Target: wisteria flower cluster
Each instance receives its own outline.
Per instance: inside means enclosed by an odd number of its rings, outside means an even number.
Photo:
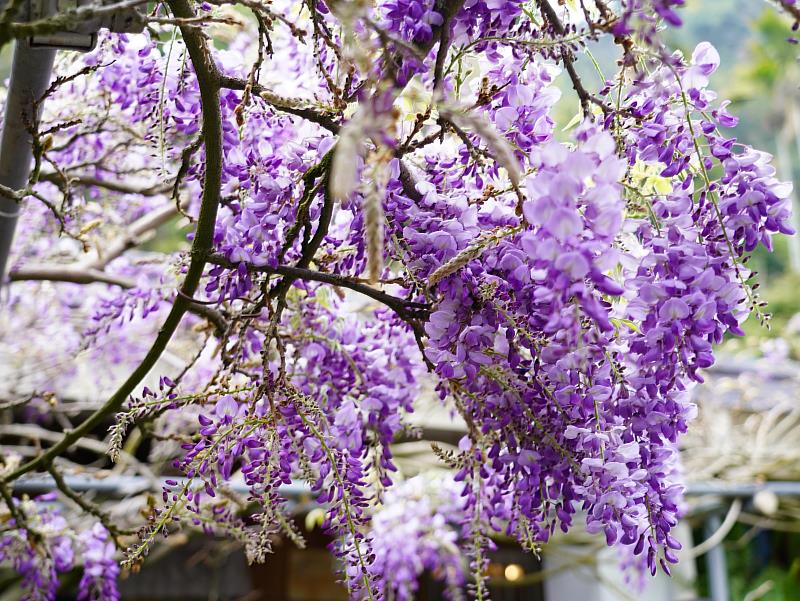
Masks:
[[[21,577],[22,601],[54,601],[59,585],[58,575],[72,570],[76,563],[82,564],[83,575],[80,581],[78,598],[82,601],[118,601],[117,580],[119,565],[115,556],[116,548],[110,540],[110,535],[102,524],[96,523],[89,529],[78,534],[68,523],[57,506],[52,505],[56,498],[53,493],[14,503],[10,509],[7,505],[2,507],[8,527],[0,534],[0,562],[9,562]]]
[[[3,536],[2,557],[18,571],[33,598],[48,598],[78,545],[86,564],[80,584],[81,599],[116,599],[115,544],[124,549],[123,567],[137,567],[160,537],[184,526],[235,537],[254,561],[265,561],[277,534],[303,545],[281,488],[303,480],[319,502],[352,598],[412,597],[424,569],[440,575],[454,594],[464,582],[482,599],[491,533],[504,533],[533,551],[579,520],[655,573],[672,565],[682,544],[673,537],[683,495],[675,445],[696,413],[688,393],[714,359],[713,346],[751,315],[768,320],[747,265],[749,253],[778,234],[790,234],[789,185],[778,180],[768,155],[727,136],[736,119],[708,85],[720,59],[711,44],[700,43],[690,57],[668,53],[657,36],[662,25],[679,26],[681,0],[586,1],[581,12],[546,0],[405,0],[247,3],[252,19],[219,3],[169,0],[150,16],[152,31],[137,35],[103,35],[95,51],[63,58],[44,100],[42,122],[33,129],[34,164],[4,295],[3,324],[31,323],[23,345],[11,327],[0,329],[0,349],[21,363],[8,410],[24,423],[26,402],[47,397],[54,419],[28,420],[12,437],[56,442],[24,463],[3,466],[0,489],[10,500],[15,482],[33,472],[50,471],[63,494],[80,500],[59,478],[53,462],[83,438],[108,435],[109,459],[167,482],[135,537],[111,536],[101,524],[77,535],[66,534],[66,521],[42,502],[24,501],[28,523],[49,527],[44,555],[31,542],[33,533],[16,520]],[[465,424],[458,449],[436,453],[452,475],[431,500],[414,480],[399,488],[392,444],[421,435],[408,418],[429,390]],[[589,89],[574,68],[585,42],[608,35],[620,46],[620,70],[599,90]],[[97,381],[119,385],[109,396],[87,400],[80,369],[24,370],[23,363],[58,365],[76,358],[111,367],[91,370]],[[559,77],[577,94],[583,116],[566,129],[554,117]]]
[[[369,569],[379,575],[379,581],[401,601],[413,598],[419,586],[419,579],[425,571],[444,582],[451,598],[458,598],[466,578],[464,557],[461,547],[465,519],[464,504],[460,486],[448,475],[423,473],[399,484],[386,494],[381,508],[372,516],[370,534],[375,560]]]

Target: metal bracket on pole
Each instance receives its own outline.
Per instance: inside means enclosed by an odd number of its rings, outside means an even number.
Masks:
[[[97,32],[101,29],[107,29],[119,33],[136,33],[142,31],[144,24],[141,14],[134,8],[127,7],[114,12],[108,17],[85,20],[69,29],[52,33],[36,34],[27,39],[31,48],[48,48],[83,51],[89,51],[95,47],[97,39]],[[98,4],[90,0],[29,0],[29,21],[34,21],[46,18],[80,8]],[[114,2],[106,1],[100,3],[104,6],[113,6]]]
[[[706,555],[706,564],[708,572],[708,576],[711,601],[730,601],[730,592],[728,584],[728,577],[725,550],[722,544],[718,544],[708,551]],[[722,525],[722,521],[718,512],[709,516],[704,526],[705,535],[709,537],[718,531]]]
[[[125,7],[102,18],[88,20],[62,31],[36,35],[16,41],[11,76],[6,103],[2,134],[0,138],[0,184],[14,190],[23,189],[27,184],[33,157],[31,128],[36,128],[40,115],[33,107],[42,98],[49,84],[56,51],[60,49],[86,51],[95,47],[98,29],[106,28],[119,33],[141,32],[145,24],[141,16],[134,8]],[[8,260],[18,217],[21,208],[18,200],[0,196],[0,286],[4,282]],[[36,21],[64,13],[70,10],[99,4],[90,0],[28,0],[14,19],[19,22]],[[0,9],[5,2],[0,0]]]

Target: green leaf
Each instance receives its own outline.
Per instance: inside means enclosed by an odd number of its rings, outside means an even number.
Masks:
[[[574,115],[570,121],[563,127],[562,131],[567,131],[577,125],[581,122],[583,116],[583,112],[581,107],[579,106],[578,112]]]
[[[618,330],[622,325],[627,326],[631,330],[639,334],[642,334],[642,332],[636,323],[632,321],[627,319],[617,318],[610,318],[612,323]]]

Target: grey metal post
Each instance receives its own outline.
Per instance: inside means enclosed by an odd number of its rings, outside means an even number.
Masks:
[[[48,48],[31,48],[26,40],[18,40],[15,45],[11,78],[6,103],[2,133],[0,140],[0,183],[14,190],[18,190],[26,185],[30,174],[32,157],[32,139],[28,129],[29,125],[38,121],[39,115],[33,113],[33,102],[44,94],[49,84],[56,50]],[[0,195],[0,286],[5,279],[7,262],[13,240],[16,224],[21,207],[17,201]]]
[[[706,564],[708,572],[710,595],[712,601],[730,601],[730,595],[725,551],[722,542],[708,551],[706,555]],[[722,522],[719,514],[715,513],[707,518],[704,527],[704,533],[707,538],[711,536],[721,528]]]

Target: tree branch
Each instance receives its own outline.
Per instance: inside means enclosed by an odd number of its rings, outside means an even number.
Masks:
[[[406,300],[386,293],[363,283],[354,281],[344,276],[314,270],[297,266],[282,266],[274,267],[247,265],[250,271],[258,273],[281,275],[289,281],[297,280],[321,282],[355,291],[381,303],[392,309],[400,316],[404,318],[426,318],[430,309],[429,305]],[[223,266],[230,269],[236,269],[238,265],[219,254],[213,254],[208,257],[209,263]]]
[[[415,202],[421,202],[423,198],[422,194],[417,190],[416,185],[417,183],[414,175],[403,160],[399,158],[399,179],[402,185],[403,193],[409,198]]]
[[[578,96],[585,117],[591,117],[590,103],[596,104],[606,113],[612,110],[605,103],[588,92],[584,86],[577,72],[574,67],[575,58],[566,47],[562,47],[560,52],[561,58],[572,84],[573,88]],[[539,4],[543,15],[556,33],[561,36],[565,36],[567,33],[566,29],[560,20],[557,13],[548,0],[539,0]]]
[[[121,547],[118,538],[121,536],[136,534],[136,530],[124,530],[119,528],[113,523],[108,515],[100,509],[100,507],[89,501],[75,491],[70,488],[59,471],[53,465],[48,470],[52,477],[56,487],[63,494],[70,499],[84,511],[95,516],[114,538],[118,547]]]
[[[82,284],[103,283],[118,286],[124,289],[129,289],[135,287],[135,282],[126,278],[118,277],[97,269],[55,265],[42,265],[38,266],[24,267],[10,272],[8,277],[10,282],[33,281],[49,281]],[[216,335],[221,336],[229,326],[224,315],[211,307],[193,301],[187,311],[208,320],[214,326]]]
[[[219,203],[222,167],[222,125],[219,95],[219,76],[203,31],[194,27],[182,26],[181,31],[198,80],[203,116],[202,132],[205,148],[205,166],[201,206],[192,248],[192,255],[183,284],[163,325],[149,351],[139,365],[108,401],[77,427],[64,435],[60,441],[43,453],[4,477],[0,483],[9,482],[30,471],[44,467],[73,444],[101,424],[106,417],[118,411],[127,398],[156,364],[178,327],[182,318],[192,304],[191,299],[199,284],[205,265],[205,259],[213,245],[213,236]],[[176,18],[193,18],[195,14],[189,0],[168,0],[168,4]]]
[[[56,265],[41,265],[37,266],[27,266],[11,271],[8,276],[11,282],[28,281],[46,281],[67,282],[79,284],[104,283],[127,289],[134,287],[135,282],[129,279],[115,276],[93,268],[86,268]]]
[[[143,188],[120,182],[105,180],[92,176],[84,174],[77,175],[67,175],[69,183],[74,183],[79,185],[97,187],[124,194],[134,194],[146,196],[153,196],[166,193],[171,190],[172,186],[163,184]],[[39,181],[49,182],[57,185],[62,182],[62,176],[56,172],[40,173]]]
[[[453,15],[449,15],[447,20],[442,23],[439,34],[439,46],[437,53],[434,70],[434,81],[433,86],[434,98],[438,94],[443,84],[444,65],[450,46],[451,41],[450,36],[450,19]]]
[[[791,4],[785,0],[775,0],[778,4],[780,9],[781,9],[794,18],[796,22],[800,22],[800,5],[793,3]]]
[[[0,47],[13,38],[19,38],[68,30],[77,25],[110,16],[120,12],[127,11],[147,3],[147,0],[123,0],[119,2],[106,5],[99,4],[82,6],[66,10],[54,15],[26,23],[10,22],[0,19]],[[13,2],[18,6],[23,3]]]
[[[308,107],[301,106],[292,99],[281,99],[259,83],[253,83],[251,88],[253,93],[260,97],[271,106],[283,112],[301,117],[309,121],[313,122],[334,133],[338,133],[340,126],[330,114]],[[248,84],[247,80],[221,74],[219,79],[221,88],[244,91]]]
[[[98,257],[93,261],[85,265],[87,268],[102,269],[115,259],[139,243],[139,239],[145,234],[161,226],[177,215],[179,207],[174,204],[167,204],[150,212],[132,223],[122,237],[116,240],[106,249],[101,254],[98,250]],[[189,204],[183,203],[181,208]]]

